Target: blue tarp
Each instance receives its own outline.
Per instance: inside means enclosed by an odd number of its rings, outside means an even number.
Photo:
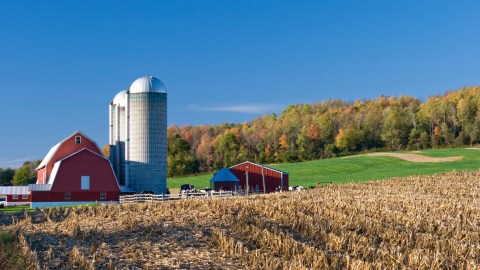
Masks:
[[[213,182],[225,182],[229,181],[234,182],[239,182],[239,180],[228,168],[224,168],[222,169],[216,173],[214,175],[210,181]]]

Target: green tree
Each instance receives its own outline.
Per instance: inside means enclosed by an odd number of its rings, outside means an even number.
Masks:
[[[426,149],[430,147],[430,143],[431,141],[429,136],[427,132],[423,130],[417,128],[413,128],[411,132],[409,138],[409,148],[412,149]]]
[[[10,168],[6,168],[4,169],[0,168],[0,186],[2,186],[11,185],[12,183],[13,178],[15,174],[15,170]]]
[[[375,108],[371,108],[365,112],[364,116],[362,120],[361,126],[364,136],[363,148],[367,149],[383,147],[383,142],[381,138],[382,127],[384,122],[383,113]]]
[[[240,148],[238,138],[231,132],[227,132],[218,136],[213,143],[213,147],[216,155],[215,164],[217,169],[222,167],[226,167],[234,165],[238,161],[237,157]]]
[[[184,139],[178,134],[177,134],[168,140],[167,163],[167,173],[168,177],[183,175],[187,175],[192,174],[198,172],[198,162],[195,157],[195,155],[188,142]]]
[[[356,150],[358,146],[358,142],[361,136],[358,130],[354,128],[349,128],[345,129],[340,129],[335,139],[335,146],[339,149],[345,151],[345,152],[354,151]]]
[[[39,160],[35,161],[28,161],[26,162],[16,171],[12,181],[12,184],[17,186],[22,185],[32,184],[36,182],[37,176],[35,169],[40,163],[42,161]]]
[[[413,127],[413,124],[408,117],[408,110],[399,106],[393,106],[386,112],[387,114],[386,118],[385,118],[381,137],[384,142],[386,146],[393,150],[398,150],[406,148],[408,144],[409,140],[409,136]]]
[[[319,132],[316,126],[312,124],[308,126],[303,127],[298,137],[296,142],[298,146],[298,156],[300,160],[309,160],[320,157],[321,148],[321,144],[319,138]]]

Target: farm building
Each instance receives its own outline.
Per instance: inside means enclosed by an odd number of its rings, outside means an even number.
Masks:
[[[36,169],[37,171],[37,184],[47,184],[47,180],[53,172],[55,163],[60,160],[80,150],[84,149],[88,149],[94,153],[99,155],[103,155],[100,149],[96,143],[81,132],[79,130],[73,134],[52,147],[40,164]]]
[[[222,168],[221,170],[214,174],[214,175],[211,180],[211,186],[215,191],[226,189],[235,190],[239,190],[239,186],[240,180],[227,168]]]
[[[105,158],[97,144],[92,140],[81,132],[79,130],[51,148],[41,163],[37,168],[37,183],[21,187],[4,187],[0,188],[0,194],[7,195],[7,205],[16,204],[26,204],[30,203],[32,207],[58,206],[96,202],[110,202],[119,200],[120,188],[109,160]]]
[[[233,166],[227,169],[235,177],[234,178],[227,173],[224,168],[215,174],[211,181],[215,190],[217,190],[221,187],[228,187],[233,186],[232,190],[248,190],[251,192],[273,192],[279,189],[286,189],[288,186],[289,177],[287,172],[281,171],[273,168],[247,161]],[[239,182],[235,182],[235,178],[236,178]]]
[[[3,186],[5,187],[0,187],[0,194],[5,196],[6,200],[6,205],[25,205],[30,204],[31,197],[30,196],[30,192],[28,188],[28,186]]]

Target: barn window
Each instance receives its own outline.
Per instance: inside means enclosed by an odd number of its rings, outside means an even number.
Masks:
[[[64,199],[66,200],[70,200],[71,198],[71,192],[65,192],[64,195]]]
[[[106,199],[106,192],[100,192],[100,199]]]
[[[75,138],[75,142],[76,144],[80,144],[81,142],[81,136],[76,136]]]
[[[17,200],[18,199],[18,195],[12,195],[12,199],[15,200]]]
[[[84,190],[89,190],[90,188],[90,177],[88,176],[81,176],[81,189]]]
[[[25,199],[23,200],[28,199],[28,195],[22,195],[22,199]]]

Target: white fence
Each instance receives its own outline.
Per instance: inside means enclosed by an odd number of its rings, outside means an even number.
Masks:
[[[228,191],[224,191],[222,192],[211,192],[205,193],[201,192],[195,193],[166,194],[161,194],[157,195],[151,194],[142,194],[126,195],[120,196],[120,203],[146,202],[160,202],[172,200],[189,199],[200,199],[224,197],[231,197],[235,195],[234,192]]]

